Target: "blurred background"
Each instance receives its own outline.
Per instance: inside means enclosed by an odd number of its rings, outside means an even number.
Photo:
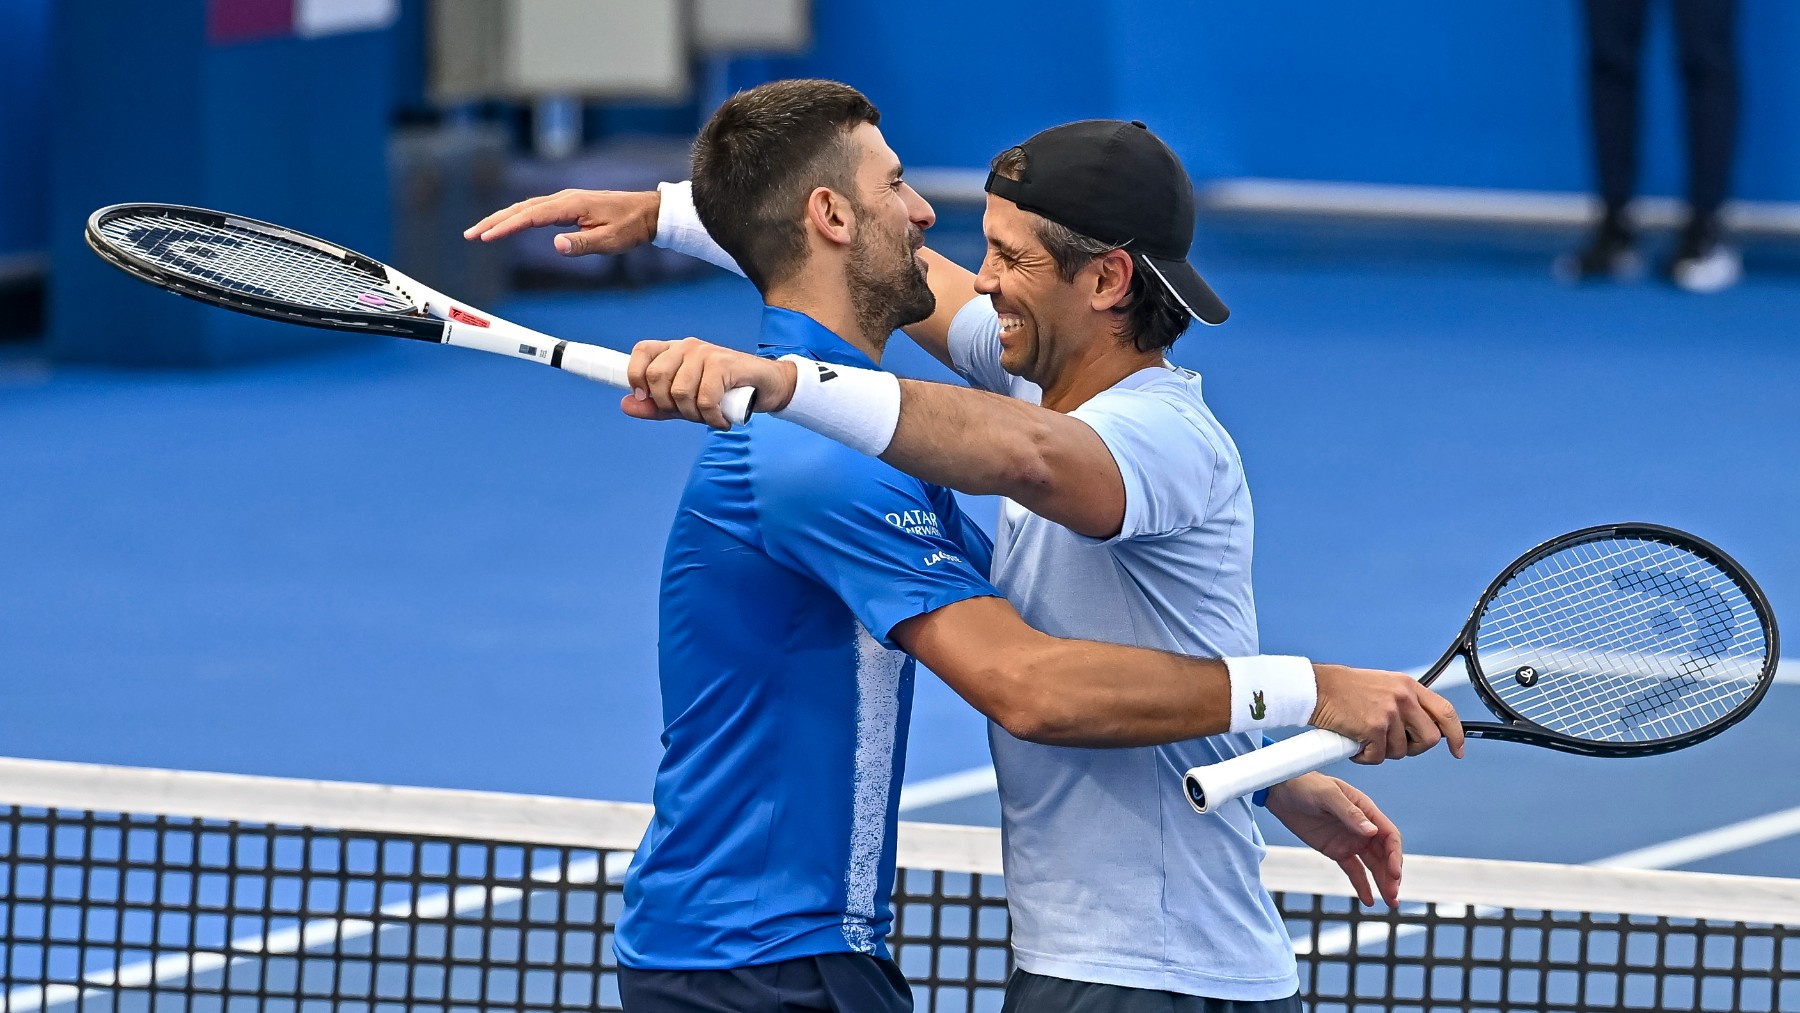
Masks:
[[[0,752],[15,756],[646,801],[658,752],[654,608],[663,537],[701,431],[624,420],[613,392],[524,362],[283,326],[174,299],[115,272],[84,248],[83,221],[98,206],[135,200],[195,204],[278,222],[387,260],[431,285],[559,337],[618,345],[688,333],[742,346],[753,339],[759,301],[747,283],[661,250],[564,260],[545,231],[483,247],[459,233],[494,208],[566,187],[642,189],[683,177],[693,131],[732,91],[784,76],[834,77],[860,87],[883,111],[882,129],[940,215],[931,243],[973,267],[987,159],[1044,127],[1083,116],[1143,119],[1185,159],[1203,203],[1194,261],[1235,311],[1228,325],[1185,336],[1174,358],[1206,375],[1208,399],[1241,446],[1258,507],[1257,575],[1264,650],[1409,670],[1435,659],[1491,576],[1536,541],[1591,523],[1645,519],[1691,529],[1735,556],[1760,579],[1780,616],[1800,602],[1795,321],[1800,288],[1800,5],[1742,0],[1729,67],[1701,66],[1664,3],[1652,3],[1641,55],[1634,216],[1645,272],[1559,282],[1552,265],[1589,245],[1598,213],[1587,26],[1578,0],[1295,0],[1279,4],[926,0],[902,6],[815,0],[6,0],[0,22]],[[1621,764],[1482,742],[1459,765],[1443,755],[1349,774],[1403,823],[1412,850],[1586,863],[1678,840],[1703,840],[1663,866],[1800,876],[1800,789],[1774,772],[1800,764],[1800,693],[1785,681],[1742,727],[1685,754]],[[1743,271],[1703,294],[1672,284],[1662,268],[1689,226],[1691,86],[1707,72],[1734,80],[1723,240]],[[909,772],[910,818],[995,821],[982,720],[933,679],[920,678]],[[889,361],[903,375],[948,376],[900,340]]]

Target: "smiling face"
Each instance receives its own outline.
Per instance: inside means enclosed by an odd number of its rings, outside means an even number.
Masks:
[[[883,334],[930,317],[936,301],[926,279],[926,263],[918,254],[924,243],[923,231],[936,222],[933,208],[904,180],[902,163],[874,125],[864,123],[851,130],[848,141],[857,158],[849,200],[856,219],[856,232],[846,269],[851,298],[858,320],[868,334]]]
[[[976,291],[991,296],[1000,321],[1001,365],[1006,371],[1047,388],[1053,386],[1064,368],[1088,352],[1094,337],[1093,284],[1086,284],[1093,267],[1081,269],[1072,280],[1065,280],[1036,232],[1037,217],[1007,200],[990,194],[982,224],[988,247],[975,283]]]

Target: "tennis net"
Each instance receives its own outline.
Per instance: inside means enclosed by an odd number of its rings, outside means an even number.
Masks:
[[[648,807],[630,804],[0,759],[0,1013],[88,1010],[224,1013],[342,1011],[617,1010],[611,939],[628,859],[648,820]],[[1800,1010],[1800,881],[1410,857],[1403,908],[1360,909],[1335,866],[1310,852],[1274,847],[1263,869],[1294,935],[1304,997],[1313,1011],[1534,1010]],[[904,823],[893,944],[922,1011],[997,1011],[1011,958],[996,830]]]

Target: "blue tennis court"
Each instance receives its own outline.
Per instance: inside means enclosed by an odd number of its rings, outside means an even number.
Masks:
[[[49,367],[25,345],[9,353],[0,376],[1,463],[0,527],[16,533],[0,583],[7,623],[0,665],[11,677],[0,732],[14,756],[645,800],[656,756],[655,587],[666,522],[701,432],[623,419],[611,391],[547,371],[451,350],[371,341],[324,355],[200,375]],[[1230,324],[1185,336],[1175,358],[1205,374],[1209,400],[1242,446],[1259,512],[1257,577],[1264,650],[1406,669],[1434,659],[1494,572],[1524,548],[1563,529],[1635,518],[1693,529],[1733,554],[1760,579],[1779,616],[1799,597],[1791,458],[1800,445],[1800,418],[1785,380],[1800,362],[1788,322],[1800,308],[1800,287],[1771,248],[1768,269],[1721,297],[1699,300],[1652,285],[1566,290],[1543,267],[1567,237],[1550,230],[1468,230],[1215,215],[1197,257],[1236,307]],[[1779,777],[1747,781],[1733,770],[1781,770],[1799,758],[1800,696],[1788,680],[1742,727],[1691,751],[1641,762],[1594,761],[1481,742],[1460,765],[1444,756],[1350,774],[1400,821],[1412,852],[1572,862],[1594,861],[1763,819],[1761,825],[1694,845],[1675,868],[1800,875],[1800,801]],[[519,296],[498,309],[546,332],[605,342],[694,334],[740,343],[752,332],[758,303],[747,284],[725,276],[643,291]],[[921,680],[909,764],[909,817],[992,823],[982,719],[934,680]],[[939,246],[967,259],[974,240],[970,216],[947,209]],[[944,377],[936,365],[897,340],[890,359],[903,374]]]

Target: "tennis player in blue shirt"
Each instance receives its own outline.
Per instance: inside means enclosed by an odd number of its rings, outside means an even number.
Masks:
[[[760,421],[714,437],[697,462],[671,532],[664,574],[661,654],[666,752],[656,780],[656,816],[629,874],[617,941],[624,1006],[635,1013],[803,1009],[908,1010],[911,995],[885,950],[897,799],[916,656],[1018,741],[1061,746],[1141,746],[1227,731],[1235,688],[1225,663],[1168,652],[1057,638],[1033,630],[987,580],[989,545],[943,488],[906,475],[871,455],[798,427]],[[875,368],[891,330],[930,319],[936,304],[920,249],[932,211],[904,182],[898,159],[880,137],[875,109],[853,90],[830,82],[781,82],[738,95],[719,109],[696,143],[693,197],[701,222],[765,295],[760,362],[782,358],[814,385],[859,384],[843,427],[899,407],[899,388]],[[1411,680],[1395,674],[1316,666],[1318,704],[1286,708],[1291,724],[1331,712],[1335,729],[1364,738],[1435,732]],[[650,369],[639,411],[669,410],[705,377]],[[470,234],[554,222],[564,211],[538,204],[493,215]],[[865,398],[891,398],[871,412]]]

